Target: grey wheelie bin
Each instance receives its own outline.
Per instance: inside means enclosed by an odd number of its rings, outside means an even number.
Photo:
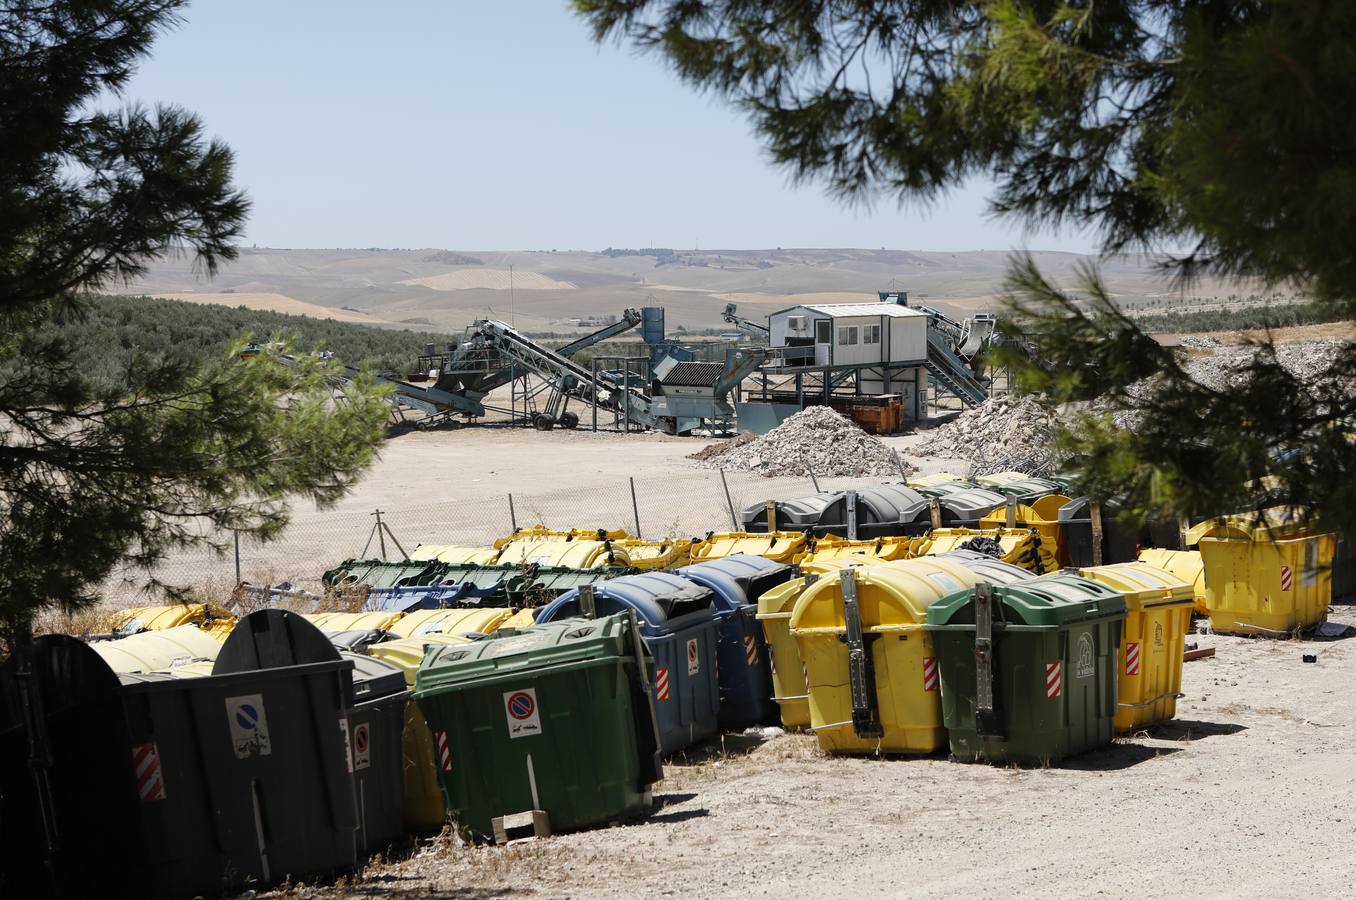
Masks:
[[[391,663],[361,654],[345,652],[342,656],[353,663],[353,706],[348,717],[347,736],[352,768],[358,823],[358,847],[361,854],[383,851],[404,837],[404,766],[403,737],[406,704],[410,696],[402,670]]]

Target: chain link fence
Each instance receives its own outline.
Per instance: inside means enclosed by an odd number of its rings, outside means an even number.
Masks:
[[[319,592],[322,573],[349,558],[401,559],[422,544],[485,546],[519,528],[540,524],[553,529],[619,529],[647,539],[703,537],[707,532],[737,530],[741,511],[772,499],[787,499],[825,490],[856,488],[893,480],[885,477],[848,478],[764,477],[748,473],[696,470],[658,479],[638,479],[622,474],[601,484],[530,493],[507,493],[487,499],[301,514],[275,541],[263,542],[228,534],[214,536],[221,553],[207,548],[174,555],[154,570],[153,581],[189,590],[205,599],[225,599],[239,582]],[[156,587],[142,571],[127,571],[105,584],[104,597],[118,605],[157,602]]]

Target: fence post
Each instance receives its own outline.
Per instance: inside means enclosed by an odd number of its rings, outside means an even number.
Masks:
[[[630,489],[633,508],[633,513],[636,531],[634,535],[638,538],[642,537],[638,510],[638,506],[634,477],[629,477]]]
[[[732,521],[732,530],[736,532],[740,530],[738,519],[736,515],[724,470],[720,467],[719,472]]]
[[[507,496],[511,525],[511,533],[516,533],[517,529],[515,508],[512,494],[510,492]]]
[[[378,507],[373,514],[376,518],[376,523],[375,527],[379,541],[380,559],[386,560],[385,534],[382,526],[381,511]]]
[[[241,568],[240,545],[239,530],[233,530],[234,544],[235,582],[238,586],[241,582]]]
[[[817,493],[821,492],[818,484],[816,476],[811,467],[807,463],[805,467],[812,482],[813,489]]]

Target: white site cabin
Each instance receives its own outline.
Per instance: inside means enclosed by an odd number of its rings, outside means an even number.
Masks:
[[[869,395],[905,393],[906,408],[914,407],[916,397],[926,389],[927,337],[928,315],[921,311],[891,301],[841,304],[807,304],[784,309],[769,315],[769,344],[772,349],[783,348],[787,366],[841,369],[856,368],[859,393]]]

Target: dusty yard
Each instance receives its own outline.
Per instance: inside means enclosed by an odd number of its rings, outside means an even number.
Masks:
[[[656,810],[643,822],[499,847],[459,847],[444,841],[422,841],[405,860],[375,866],[348,882],[279,892],[303,897],[928,896],[1170,896],[1348,896],[1356,866],[1355,706],[1349,689],[1356,674],[1356,640],[1321,643],[1279,642],[1206,635],[1191,639],[1217,649],[1217,657],[1188,663],[1176,721],[1049,769],[1024,770],[952,763],[943,757],[880,759],[823,756],[808,735],[788,734],[764,741],[730,738],[701,757],[674,762],[656,791]],[[1333,619],[1356,624],[1356,609],[1338,608]],[[1317,663],[1301,662],[1305,653],[1318,653]]]

